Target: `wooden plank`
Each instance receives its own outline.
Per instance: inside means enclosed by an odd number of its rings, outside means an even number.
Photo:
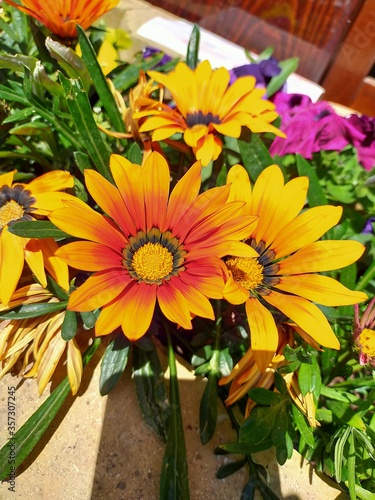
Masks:
[[[363,79],[369,74],[371,68],[375,62],[375,0],[366,0],[352,25],[350,30],[339,51],[326,76],[321,83],[326,90],[325,97],[329,100],[333,100],[345,105],[351,106],[362,84]]]

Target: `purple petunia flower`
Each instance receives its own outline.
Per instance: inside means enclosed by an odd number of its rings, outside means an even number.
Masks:
[[[349,144],[356,148],[360,163],[369,171],[375,164],[375,119],[353,115],[349,118],[345,118],[337,114],[333,108],[325,101],[312,103],[309,97],[304,95],[279,93],[275,98],[274,102],[282,120],[281,130],[287,134],[287,139],[275,138],[269,150],[272,155],[299,154],[310,160],[313,154],[322,150],[328,150],[339,151]]]
[[[145,59],[154,55],[158,54],[162,52],[161,50],[153,47],[148,46],[142,49],[143,58]],[[165,54],[164,54],[163,58],[160,60],[154,68],[161,66],[171,61],[172,59],[169,55]]]
[[[375,118],[364,115],[360,116],[356,115],[351,115],[347,120],[355,127],[363,133],[365,137],[360,141],[353,144],[357,150],[360,163],[364,166],[366,170],[371,170],[375,165]]]
[[[260,61],[259,63],[251,63],[247,64],[234,68],[230,72],[230,85],[238,78],[244,76],[254,76],[256,79],[256,86],[262,87],[266,87],[272,78],[280,73],[281,69],[276,59],[272,57],[268,58],[270,59]]]
[[[370,217],[366,222],[364,229],[363,228],[362,233],[373,234],[374,234],[374,229],[373,225],[375,222],[375,217]]]

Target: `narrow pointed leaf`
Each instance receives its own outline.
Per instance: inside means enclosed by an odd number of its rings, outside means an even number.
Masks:
[[[201,442],[204,444],[208,442],[212,437],[215,431],[217,418],[217,382],[218,378],[216,374],[210,371],[208,375],[208,379],[205,388],[200,404],[200,432]]]
[[[64,320],[62,326],[61,334],[62,338],[66,341],[68,341],[74,338],[77,332],[78,325],[77,320],[77,313],[73,311],[66,310]]]
[[[188,473],[186,457],[186,449],[179,394],[176,364],[173,348],[169,338],[168,347],[168,361],[170,373],[170,397],[171,411],[169,419],[167,441],[163,462],[160,481],[160,500],[189,500],[190,497],[189,492]]]
[[[54,224],[48,221],[38,221],[25,221],[17,222],[8,228],[9,232],[18,236],[26,238],[46,238],[63,239],[70,236],[66,233],[57,228]]]
[[[113,95],[110,89],[105,76],[100,66],[93,47],[84,30],[78,25],[77,28],[79,42],[82,53],[82,57],[87,67],[96,90],[103,105],[107,113],[111,123],[115,131],[125,133],[126,131],[125,125]]]
[[[34,318],[43,315],[51,313],[57,311],[65,309],[67,305],[67,300],[62,302],[41,303],[29,304],[25,304],[13,309],[6,312],[0,313],[0,319],[12,320],[19,319],[23,319]]]
[[[243,165],[247,171],[252,181],[255,182],[260,173],[267,167],[271,165],[273,161],[265,145],[257,134],[253,134],[249,131],[243,130],[241,136],[238,140],[238,145]]]
[[[106,395],[116,386],[124,371],[127,365],[130,351],[130,343],[121,332],[108,346],[103,356],[101,364],[101,369],[99,385],[101,395]]]
[[[164,376],[156,350],[143,350],[134,344],[133,353],[133,372],[137,395],[141,410],[145,421],[162,440],[166,441],[167,431],[168,405],[164,381]]]
[[[301,155],[297,154],[296,157],[296,161],[298,173],[301,176],[307,176],[309,179],[309,187],[307,195],[308,199],[308,203],[310,207],[313,207],[321,205],[325,205],[328,203],[323,191],[318,178],[310,163],[304,159]]]
[[[94,119],[91,106],[86,92],[82,83],[79,79],[68,79],[60,72],[60,80],[64,90],[68,107],[77,130],[85,146],[87,151],[99,173],[112,182],[112,177],[109,168],[109,161],[110,153],[103,139]]]
[[[191,69],[195,69],[198,63],[198,59],[200,39],[200,31],[198,25],[194,24],[187,48],[186,63]]]

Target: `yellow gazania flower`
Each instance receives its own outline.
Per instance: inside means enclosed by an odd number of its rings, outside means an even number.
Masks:
[[[229,170],[227,182],[232,183],[231,200],[247,201],[242,213],[259,216],[257,226],[247,236],[247,244],[258,252],[257,258],[230,257],[226,261],[228,276],[223,296],[233,304],[245,304],[251,335],[251,345],[260,370],[265,371],[277,349],[278,341],[277,326],[269,307],[278,309],[289,318],[309,336],[322,346],[339,349],[339,342],[323,313],[313,302],[327,306],[350,305],[366,300],[367,296],[364,292],[351,291],[334,279],[314,273],[342,268],[356,261],[363,254],[364,246],[356,241],[317,241],[325,232],[339,222],[343,208],[326,205],[315,207],[300,213],[305,203],[308,186],[308,177],[299,177],[285,184],[281,169],[276,165],[266,168],[259,176],[252,190],[247,172],[239,164]]]
[[[358,305],[355,306],[354,327],[354,339],[359,351],[359,361],[362,366],[369,363],[373,366],[375,366],[375,296],[367,306],[361,318],[359,318],[359,310]]]
[[[41,284],[47,286],[44,266],[55,280],[65,289],[69,288],[68,268],[64,262],[54,255],[59,245],[52,239],[38,239],[22,238],[11,234],[8,230],[8,226],[18,221],[33,220],[35,216],[46,216],[53,210],[62,206],[62,200],[75,197],[58,191],[74,186],[74,179],[68,172],[58,171],[49,172],[33,180],[27,184],[13,183],[15,171],[0,175],[0,301],[4,304],[8,304],[21,276],[25,260]]]
[[[116,6],[120,0],[56,0],[52,1],[48,0],[21,0],[22,6],[10,0],[5,0],[5,2],[36,19],[53,33],[62,39],[73,39],[77,37],[76,26],[78,23],[84,29],[88,29],[97,19]]]
[[[180,62],[172,72],[165,74],[154,71],[147,72],[150,77],[164,86],[169,90],[176,105],[176,109],[149,99],[138,99],[137,104],[140,111],[134,114],[136,118],[151,116],[140,126],[140,132],[153,131],[152,140],[157,141],[164,140],[176,133],[184,133],[184,142],[192,148],[197,159],[205,166],[212,160],[216,160],[222,149],[222,142],[218,134],[239,138],[242,126],[247,126],[252,132],[272,132],[276,135],[285,136],[282,132],[271,124],[277,117],[274,104],[262,98],[265,93],[264,89],[255,88],[255,78],[251,76],[240,77],[229,87],[230,76],[229,71],[223,67],[212,71],[210,64],[207,60],[200,63],[195,70],[190,69],[185,63]]]
[[[13,371],[17,362],[23,363],[20,369],[20,375],[25,378],[37,378],[39,394],[42,394],[46,386],[51,379],[62,355],[66,351],[67,361],[67,372],[72,394],[76,393],[80,385],[83,369],[81,352],[75,339],[64,341],[61,336],[61,329],[65,315],[65,309],[34,318],[19,320],[8,320],[0,321],[0,360],[2,364],[2,370],[0,370],[0,379],[7,373]],[[58,300],[47,290],[37,284],[31,284],[17,290],[8,306],[0,305],[0,312],[4,313],[9,309],[25,304],[57,302]]]
[[[52,222],[71,235],[89,240],[70,243],[60,248],[57,254],[74,268],[95,273],[69,297],[68,309],[76,311],[89,311],[103,307],[95,326],[97,335],[107,335],[120,326],[127,337],[132,340],[139,339],[149,328],[157,301],[163,314],[170,320],[187,329],[192,328],[191,319],[196,315],[214,319],[214,313],[208,298],[221,298],[224,285],[223,264],[219,257],[233,252],[238,255],[254,250],[238,240],[243,239],[251,227],[255,218],[239,216],[240,202],[227,203],[230,187],[224,186],[209,190],[198,196],[201,183],[201,166],[199,162],[193,165],[177,184],[169,196],[170,172],[165,159],[155,151],[147,159],[143,167],[131,163],[122,156],[111,155],[110,167],[116,186],[112,185],[94,170],[85,170],[86,186],[92,197],[108,216],[103,216],[81,202],[65,202],[66,208],[55,211],[50,217]]]
[[[274,385],[274,374],[276,369],[287,363],[282,353],[286,345],[293,346],[295,325],[282,324],[278,326],[279,334],[279,343],[277,350],[268,366],[263,373],[259,370],[253,350],[250,348],[233,369],[229,375],[219,380],[219,385],[225,385],[231,382],[228,397],[225,402],[227,406],[232,405],[246,395],[251,388],[258,387],[269,389]],[[315,427],[320,424],[315,420],[316,408],[313,396],[310,392],[303,396],[299,387],[298,377],[295,372],[281,374],[286,382],[286,386],[293,402],[307,418],[311,426]],[[248,398],[246,403],[245,414],[246,419],[256,404],[252,399]],[[301,333],[299,329],[297,333]]]

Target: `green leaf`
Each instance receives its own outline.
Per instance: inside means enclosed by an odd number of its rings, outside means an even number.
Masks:
[[[327,399],[326,405],[332,412],[337,418],[349,426],[351,426],[363,431],[367,428],[366,427],[361,417],[354,411],[350,407],[348,403],[346,404],[340,401],[336,401]]]
[[[270,405],[279,403],[282,399],[281,395],[261,387],[257,387],[252,389],[248,392],[249,398],[261,405]]]
[[[287,431],[288,425],[288,418],[285,406],[278,412],[277,418],[275,418],[274,426],[271,433],[272,441],[275,447],[278,447],[285,444],[285,436]]]
[[[217,418],[217,382],[218,378],[216,373],[210,371],[208,374],[208,379],[206,385],[200,404],[200,412],[199,416],[200,420],[200,433],[201,441],[204,445],[211,439],[215,431]]]
[[[246,442],[234,442],[230,443],[220,444],[218,448],[225,451],[230,453],[241,454],[246,454],[250,455],[273,447],[272,440],[270,436],[269,438],[265,439],[261,442],[257,444],[250,444]]]
[[[87,151],[99,173],[112,183],[113,181],[109,168],[109,160],[110,154],[95,121],[87,94],[80,80],[68,79],[60,72],[60,80],[64,90],[68,107],[73,119],[76,128],[85,146]]]
[[[245,442],[250,445],[257,445],[266,439],[270,434],[274,425],[276,414],[274,407],[255,407],[242,425],[239,432],[239,438],[240,442]]]
[[[270,97],[282,87],[286,80],[290,75],[292,73],[296,71],[298,67],[299,61],[300,60],[296,57],[290,58],[283,61],[279,62],[279,64],[281,71],[277,76],[272,77],[267,87],[267,96]]]
[[[14,435],[11,440],[0,450],[0,480],[4,480],[11,472],[11,465],[19,467],[40,440],[47,429],[55,417],[70,392],[70,385],[67,376],[38,409]],[[86,366],[101,343],[100,339],[95,339],[92,345],[86,351],[83,356],[83,366]],[[15,464],[9,464],[9,442],[15,442]]]
[[[99,315],[99,310],[94,310],[96,311],[80,312],[80,313],[83,323],[84,329],[89,330],[94,327]]]
[[[63,339],[63,340],[68,341],[74,338],[77,332],[78,325],[77,320],[77,313],[73,311],[66,310],[64,320],[62,326],[61,335]]]
[[[374,500],[374,492],[371,492],[361,487],[360,485],[356,484],[355,487],[355,492],[357,496],[358,499],[363,500]]]
[[[217,472],[215,476],[219,479],[223,479],[236,472],[242,468],[247,462],[246,458],[244,458],[244,459],[227,463],[220,467]]]
[[[170,397],[171,413],[169,419],[167,441],[162,467],[160,481],[160,500],[178,499],[179,500],[189,500],[190,497],[189,492],[188,471],[186,457],[186,450],[183,423],[181,413],[180,401],[175,357],[172,343],[170,339],[169,332],[167,332],[168,338],[168,362],[170,374]]]
[[[91,81],[88,69],[83,59],[71,48],[54,40],[49,37],[47,37],[45,44],[52,58],[58,61],[59,64],[69,77],[75,79],[79,78],[82,82],[85,89],[88,91],[90,86]]]
[[[191,36],[188,43],[186,59],[186,63],[190,68],[194,70],[198,63],[198,59],[200,39],[200,32],[198,24],[194,24]]]
[[[13,135],[22,135],[29,136],[36,135],[34,136],[43,135],[47,132],[51,132],[51,127],[47,124],[42,122],[38,122],[30,122],[26,124],[16,126],[9,130],[9,133]]]
[[[68,293],[55,281],[54,281],[52,277],[47,274],[46,276],[47,282],[47,289],[54,295],[59,299],[62,301],[68,301],[69,297]]]
[[[308,446],[313,447],[315,443],[314,436],[311,427],[308,425],[304,416],[297,407],[293,403],[292,408],[292,413],[294,421],[302,437]]]
[[[130,162],[134,164],[141,165],[142,161],[142,152],[140,147],[137,142],[132,142],[126,153],[126,157]]]
[[[8,227],[9,232],[18,236],[26,238],[53,238],[57,240],[63,239],[71,236],[57,228],[52,222],[46,221],[40,221],[36,220],[34,221],[25,221],[17,222],[13,224]]]
[[[92,169],[93,167],[91,163],[88,155],[80,151],[77,151],[73,153],[74,158],[79,169],[83,174],[85,169]]]
[[[131,343],[121,332],[107,347],[102,359],[99,386],[101,395],[103,396],[109,393],[117,384],[126,368],[128,362]]]
[[[349,436],[350,432],[350,427],[347,425],[339,437],[336,442],[334,453],[335,473],[335,477],[338,483],[341,481],[342,468],[344,455],[344,447]]]
[[[310,363],[305,362],[301,363],[298,372],[298,380],[302,395],[305,396],[309,392],[314,394],[317,399],[320,395],[321,385],[321,379],[320,368],[318,364],[315,356],[311,356]]]
[[[65,309],[67,305],[67,300],[62,302],[41,303],[29,304],[25,304],[21,306],[17,307],[6,312],[0,313],[0,319],[8,320],[25,319],[38,317],[43,315],[52,313],[61,310]]]
[[[356,482],[355,461],[355,454],[356,456],[354,437],[353,432],[353,428],[350,433],[348,439],[349,444],[349,448],[347,460],[348,478],[349,494],[351,500],[356,500],[355,487]]]
[[[165,441],[167,434],[168,404],[164,381],[164,377],[159,358],[155,349],[147,351],[139,348],[138,345],[133,345],[133,372],[139,404],[145,421],[161,439]]]
[[[126,127],[116,102],[113,94],[110,89],[106,78],[102,70],[97,58],[93,47],[85,32],[81,26],[77,25],[78,38],[82,53],[82,57],[85,62],[99,97],[107,113],[112,125],[117,132],[126,132]]]
[[[248,131],[243,129],[241,136],[237,141],[243,165],[247,171],[252,181],[255,182],[260,173],[267,167],[273,164],[273,161],[265,145],[257,134]]]
[[[309,187],[307,195],[308,199],[308,203],[310,207],[312,207],[329,204],[328,203],[318,178],[314,170],[309,162],[300,155],[298,153],[296,156],[296,161],[298,173],[301,176],[307,176],[309,179]]]

